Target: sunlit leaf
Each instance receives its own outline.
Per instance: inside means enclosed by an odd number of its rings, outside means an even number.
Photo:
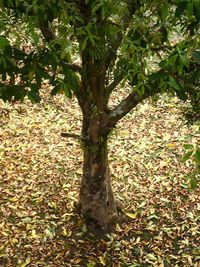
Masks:
[[[104,266],[106,266],[106,259],[102,256],[99,257],[100,263]]]
[[[127,216],[133,219],[135,219],[137,217],[136,214],[130,213],[125,213]]]

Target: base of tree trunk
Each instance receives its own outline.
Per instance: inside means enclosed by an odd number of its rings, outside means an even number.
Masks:
[[[112,227],[116,222],[118,217],[118,212],[117,207],[114,201],[111,203],[106,203],[100,199],[98,199],[94,197],[94,199],[89,201],[84,199],[78,203],[78,209],[81,214],[88,219],[94,221],[96,224],[104,229],[108,229]]]
[[[106,202],[103,198],[102,200],[97,193],[93,198],[88,196],[86,197],[80,197],[80,199],[77,205],[77,209],[79,213],[80,213],[86,218],[93,222],[104,230],[108,231],[113,228],[120,217],[120,211],[121,213],[123,207],[120,201],[114,199],[111,194],[111,200]]]

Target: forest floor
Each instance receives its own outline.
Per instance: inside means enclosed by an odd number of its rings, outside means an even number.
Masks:
[[[200,186],[191,191],[189,177],[193,170],[193,162],[190,160],[185,163],[181,162],[185,152],[183,144],[198,144],[200,137],[197,125],[188,126],[182,116],[182,112],[186,103],[181,102],[175,97],[169,98],[163,95],[156,104],[150,99],[136,108],[119,123],[116,130],[110,138],[109,149],[109,159],[113,190],[117,199],[123,202],[125,221],[117,224],[115,230],[105,238],[96,238],[94,234],[90,233],[84,218],[77,214],[74,208],[78,195],[82,170],[82,152],[78,140],[60,137],[61,132],[75,133],[79,134],[81,130],[81,113],[76,101],[67,99],[62,95],[49,99],[45,93],[41,103],[33,105],[27,99],[24,104],[18,103],[6,103],[0,102],[0,266],[24,267],[42,266],[84,266],[88,267],[99,266],[115,267],[154,266],[166,267],[171,266],[191,266],[200,267]],[[47,90],[48,85],[44,85],[42,89]],[[111,104],[115,104],[114,96]]]

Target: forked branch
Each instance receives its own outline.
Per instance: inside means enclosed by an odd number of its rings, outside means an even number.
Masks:
[[[108,50],[106,54],[106,68],[108,68],[111,62],[115,60],[117,56],[117,52],[121,44],[123,37],[123,31],[125,31],[127,28],[129,24],[130,18],[131,20],[132,14],[131,16],[126,14],[125,13],[122,19],[120,24],[125,25],[123,30],[121,30],[118,33],[116,38],[114,38],[114,39],[108,48]]]
[[[129,4],[129,12],[128,14],[126,13],[123,14],[121,20],[119,24],[122,26],[120,32],[119,30],[115,39],[114,37],[114,39],[109,46],[106,55],[106,68],[108,68],[111,62],[115,61],[115,60],[117,56],[117,52],[121,44],[123,39],[123,35],[126,31],[130,25],[131,21],[132,18],[137,9],[138,4],[136,0],[135,4],[133,2],[130,6]]]

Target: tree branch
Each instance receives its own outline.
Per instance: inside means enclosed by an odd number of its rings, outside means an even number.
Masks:
[[[79,73],[82,71],[82,67],[78,65],[72,63],[68,63],[64,61],[61,62],[68,68],[76,72],[80,72]]]
[[[117,52],[120,46],[123,39],[123,32],[125,32],[128,28],[129,26],[133,15],[136,11],[138,7],[139,3],[139,1],[136,1],[133,5],[133,3],[128,5],[129,10],[129,14],[125,13],[123,15],[119,24],[123,26],[123,30],[122,28],[118,33],[116,39],[115,37],[112,43],[111,41],[111,43],[106,54],[106,69],[108,68],[111,62],[115,60],[117,56]]]
[[[138,91],[132,92],[122,101],[119,105],[109,112],[109,116],[110,118],[109,123],[108,123],[110,128],[114,127],[116,123],[133,109],[137,104],[141,102],[145,99],[160,92],[161,90],[162,89],[155,85],[151,86],[153,88],[158,88],[155,90],[150,90],[146,88],[145,92],[141,95],[140,95]]]
[[[53,41],[56,40],[56,36],[52,25],[51,25],[49,21],[46,26],[45,23],[43,20],[40,20],[40,29],[47,42]]]
[[[166,49],[171,50],[177,47],[177,45],[169,46],[171,45],[162,45],[164,46],[152,47],[150,48],[151,50],[157,52],[162,51]]]
[[[57,39],[57,38],[54,31],[53,27],[50,23],[49,21],[47,26],[46,24],[45,26],[45,22],[41,20],[40,21],[40,29],[47,42],[53,41]],[[68,68],[76,72],[79,72],[80,73],[82,69],[80,66],[72,63],[69,63],[65,60],[67,59],[60,59],[63,64]]]
[[[41,19],[40,20],[40,28],[41,32],[46,40],[48,42],[56,40],[57,38],[54,31],[53,27],[50,22],[46,22]],[[7,3],[3,3],[3,7],[4,7],[18,11],[24,13],[28,10],[28,15],[34,15],[34,11],[27,5],[25,5],[21,4],[20,6],[16,6],[15,2],[14,1],[12,6]],[[80,73],[82,69],[81,67],[75,64],[66,62],[66,58],[65,60],[61,60],[61,61],[65,66],[74,71]]]
[[[40,29],[43,35],[47,41],[48,42],[52,41],[56,39],[56,36],[53,28],[51,24],[48,22],[44,22],[43,18],[40,18]],[[12,5],[7,3],[3,2],[3,7],[10,9],[12,9],[21,13],[26,13],[28,9],[28,13],[27,14],[32,16],[35,15],[33,8],[30,8],[30,6],[22,4],[20,4],[17,6],[15,2],[12,2]],[[46,23],[46,25],[44,24]]]
[[[107,89],[109,95],[119,84],[123,79],[124,76],[122,75],[120,75],[114,79],[108,86]]]
[[[118,48],[119,48],[123,38],[123,30],[119,31],[121,32],[118,32],[117,36],[110,45],[106,54],[106,70],[109,67],[110,63],[116,59],[117,53]],[[123,14],[125,15],[123,17],[120,24],[124,24],[125,25],[124,30],[126,30],[128,28],[129,22],[132,16],[132,15]]]

